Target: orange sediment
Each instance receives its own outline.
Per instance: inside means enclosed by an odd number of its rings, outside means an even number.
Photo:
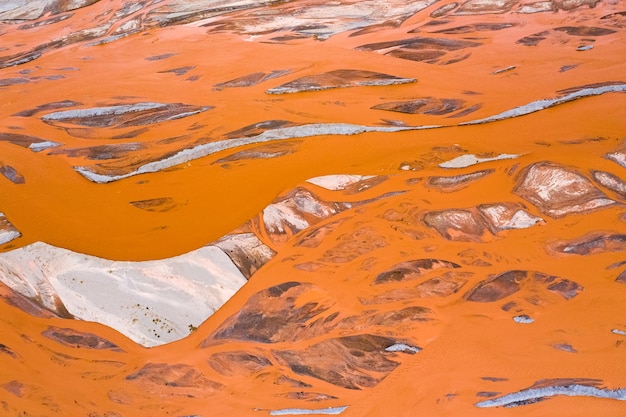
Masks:
[[[546,396],[509,408],[481,408],[475,404],[537,386],[585,385],[611,389],[626,389],[623,305],[625,293],[624,262],[624,167],[606,155],[625,152],[626,96],[623,89],[582,98],[525,115],[483,124],[466,124],[541,100],[555,99],[585,87],[624,86],[624,17],[619,2],[605,1],[566,10],[521,14],[522,1],[505,10],[431,17],[442,1],[395,23],[314,38],[287,27],[262,33],[246,32],[261,9],[241,10],[184,24],[153,25],[110,43],[89,46],[90,38],[47,49],[33,61],[0,69],[0,80],[24,78],[4,84],[0,123],[0,166],[10,166],[25,179],[21,184],[0,175],[0,211],[22,236],[1,246],[3,253],[40,241],[82,253],[117,260],[154,260],[179,255],[209,244],[243,225],[277,253],[232,298],[185,339],[148,349],[101,324],[53,317],[29,308],[3,283],[0,306],[0,410],[7,415],[92,415],[106,416],[267,415],[273,410],[348,407],[341,416],[412,415],[417,413],[474,416],[519,415],[617,416],[626,414],[625,401],[579,396]],[[78,173],[75,166],[105,175],[123,175],[183,150],[220,141],[248,138],[283,127],[335,123],[381,128],[438,126],[406,131],[302,135],[240,145],[180,162],[161,170],[99,184]],[[64,32],[86,28],[123,4],[116,1],[81,7],[67,21],[21,31],[5,21],[0,39],[5,56],[22,53]],[[310,220],[310,226],[277,234],[263,223],[263,208],[287,195],[300,186],[323,202],[344,204],[338,213]],[[194,114],[133,125],[133,115],[122,115],[118,127],[97,120],[45,120],[42,116],[67,111],[147,102],[212,108]],[[407,84],[362,86],[269,95],[267,90],[307,77],[348,69],[418,80]],[[556,182],[524,193],[519,187],[532,166],[557,167],[580,179],[574,190]],[[382,177],[361,190],[329,190],[304,181],[333,173]],[[511,207],[541,221],[521,227],[499,227],[484,216],[486,206]],[[440,164],[469,153],[485,159],[507,154],[515,156],[459,168],[442,168]],[[468,48],[430,43],[428,59],[416,60],[423,49],[407,41],[417,37],[477,44]],[[60,144],[40,152],[12,143],[10,134],[27,135]],[[457,266],[402,271],[405,262],[434,259]],[[487,173],[444,188],[433,177],[455,177],[483,170]],[[542,205],[528,195],[560,190],[569,197]],[[618,178],[614,189],[593,180],[599,170]],[[462,225],[431,214],[452,211],[466,216]],[[313,8],[305,3],[273,5],[277,12]],[[118,348],[93,348],[94,338],[75,335],[98,335]],[[395,343],[417,348],[420,352],[384,350]],[[68,344],[45,335],[49,327],[69,329],[56,335]],[[597,208],[584,205],[596,198],[613,202]],[[490,284],[494,288],[473,299],[471,294]],[[534,321],[525,325],[513,319],[524,314]],[[498,277],[510,271],[523,271],[510,280]],[[561,217],[548,207],[571,210]],[[402,111],[380,110],[385,102]],[[385,272],[392,281],[374,283]],[[41,107],[69,100],[76,103]],[[246,86],[227,85],[233,79]]]

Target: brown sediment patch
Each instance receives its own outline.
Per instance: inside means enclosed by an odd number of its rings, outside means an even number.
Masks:
[[[392,111],[409,114],[443,115],[445,115],[463,109],[465,106],[465,101],[457,99],[439,99],[431,97],[427,97],[409,101],[383,103],[373,106],[371,109]]]
[[[581,255],[587,255],[608,252],[617,252],[626,250],[626,234],[607,232],[603,233],[593,232],[577,239],[556,243],[551,246],[552,249],[562,253]]]
[[[67,328],[50,327],[42,333],[43,336],[67,346],[99,350],[110,350],[118,352],[124,352],[117,345],[95,334],[80,332],[73,329]]]
[[[94,146],[79,148],[64,148],[52,150],[47,154],[52,155],[67,155],[68,157],[75,158],[79,157],[91,160],[113,160],[128,157],[131,153],[147,148],[143,143],[123,143],[121,144],[113,144]]]
[[[450,192],[457,191],[482,178],[494,172],[494,169],[490,169],[454,176],[433,176],[428,178],[426,185],[433,188],[446,192]]]
[[[539,272],[526,271],[522,270],[513,270],[504,272],[484,281],[481,282],[465,294],[465,299],[469,301],[478,302],[495,302],[514,294],[521,290],[525,287],[535,285],[545,286],[547,290],[557,294],[566,300],[573,298],[585,289],[578,283],[565,279]]]
[[[192,397],[200,395],[209,395],[220,389],[220,384],[205,377],[202,373],[192,366],[185,364],[148,363],[139,370],[125,377],[125,379],[132,382],[148,392],[187,397]]]
[[[258,122],[241,128],[230,132],[225,135],[226,138],[231,139],[246,137],[251,137],[259,135],[269,130],[277,129],[287,127],[298,126],[294,123],[286,120],[265,120],[267,121]]]
[[[270,89],[265,92],[271,94],[282,94],[325,90],[337,88],[342,88],[364,86],[385,86],[410,83],[416,82],[415,78],[405,78],[377,72],[351,69],[339,69],[325,73],[306,76]]]
[[[290,74],[292,72],[289,70],[276,70],[268,73],[264,72],[258,72],[250,74],[227,81],[220,83],[214,84],[213,87],[218,90],[221,90],[227,88],[234,88],[249,87],[254,86],[262,82],[275,78]]]
[[[575,170],[549,162],[538,162],[528,167],[521,173],[520,178],[514,190],[515,193],[537,206],[542,212],[554,218],[559,218],[571,214],[583,213],[611,205],[616,203],[592,185],[590,180]]]
[[[328,339],[310,346],[303,350],[273,351],[274,356],[288,365],[294,373],[319,379],[340,387],[355,390],[372,387],[378,384],[385,376],[400,364],[389,358],[396,356],[384,350],[395,344],[394,339],[366,334],[356,336],[349,336],[333,339]]]
[[[197,106],[180,103],[169,104],[144,102],[145,103],[122,104],[118,105],[71,110],[49,113],[41,117],[45,123],[62,127],[69,125],[75,125],[93,128],[118,128],[147,125],[178,119],[210,110],[212,106]]]
[[[516,25],[514,23],[477,23],[475,24],[458,26],[450,28],[442,29],[433,32],[433,33],[456,34],[470,34],[475,32],[486,31],[497,31],[510,28]]]
[[[15,168],[9,165],[4,165],[0,164],[0,173],[7,179],[15,184],[24,184],[25,180],[24,176],[18,172]]]
[[[388,270],[379,274],[373,282],[372,284],[379,284],[391,282],[406,281],[420,278],[428,272],[432,270],[437,270],[443,268],[460,268],[460,265],[448,261],[435,259],[417,259],[419,260],[406,261],[395,265]]]
[[[518,0],[498,0],[494,1],[486,0],[468,0],[461,5],[454,13],[456,15],[476,15],[498,13],[504,13],[512,9],[518,2]]]
[[[603,36],[611,34],[616,33],[616,31],[611,29],[599,27],[577,26],[566,26],[554,28],[555,31],[565,32],[569,35],[580,36]]]
[[[251,374],[257,373],[272,365],[272,362],[267,358],[263,356],[254,355],[246,351],[236,351],[234,352],[221,352],[213,354],[208,360],[211,367],[221,374],[228,376]]]
[[[312,291],[320,291],[314,285],[296,282],[287,282],[261,291],[250,298],[244,307],[237,313],[225,321],[210,338],[205,339],[202,346],[206,347],[215,340],[232,339],[271,343],[286,340],[298,340],[308,333],[317,329],[303,328],[303,324],[327,311],[333,304],[325,304],[318,302],[308,302],[301,305],[296,304],[298,298]]]
[[[130,202],[131,205],[140,209],[152,212],[167,212],[172,210],[179,205],[173,198],[169,197],[160,197],[151,199],[134,201]]]
[[[595,170],[591,172],[593,178],[597,183],[619,195],[622,199],[626,199],[626,183],[622,179],[615,175],[611,173],[603,171],[595,171]]]

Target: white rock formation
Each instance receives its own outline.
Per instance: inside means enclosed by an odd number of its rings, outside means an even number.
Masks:
[[[144,346],[153,346],[177,340],[186,336],[219,308],[247,281],[225,252],[214,246],[207,246],[180,256],[161,260],[136,262],[126,261],[114,261],[78,253],[38,242],[9,252],[0,253],[0,280],[19,293],[36,300],[45,307],[63,315],[63,307],[78,319],[98,322],[111,327]]]

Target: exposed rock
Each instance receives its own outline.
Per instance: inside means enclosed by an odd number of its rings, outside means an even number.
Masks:
[[[397,310],[393,310],[386,312],[373,313],[373,314],[363,317],[356,316],[350,317],[343,320],[338,324],[338,327],[349,329],[354,327],[360,321],[361,325],[370,326],[397,326],[401,328],[403,324],[412,324],[428,322],[433,320],[432,316],[434,312],[429,308],[418,306],[410,306]]]
[[[614,192],[624,199],[626,199],[626,182],[625,182],[615,175],[608,172],[602,171],[596,171],[592,171],[592,176],[595,181],[606,188]]]
[[[321,74],[317,74],[303,77],[279,86],[266,91],[270,94],[281,94],[302,92],[309,91],[317,91],[330,89],[363,86],[384,86],[416,82],[415,78],[404,78],[386,74],[369,71],[345,69],[340,69]]]
[[[25,180],[24,176],[19,173],[16,169],[8,165],[4,165],[0,164],[0,173],[4,176],[9,180],[15,184],[24,184]]]
[[[432,33],[457,34],[469,34],[482,31],[497,31],[513,27],[516,23],[478,23],[472,24],[459,26],[438,30]]]
[[[329,217],[349,208],[350,204],[346,203],[326,202],[321,200],[311,192],[303,188],[297,188],[283,196],[278,198],[263,210],[262,218],[264,226],[273,241],[278,242],[284,242],[292,235],[315,224],[321,220]]]
[[[22,383],[16,380],[13,380],[3,385],[2,384],[2,388],[19,398],[22,398],[26,392],[27,391],[27,387]]]
[[[336,191],[345,190],[349,188],[353,188],[353,186],[358,184],[357,188],[359,192],[371,187],[361,187],[365,181],[375,178],[374,176],[352,175],[328,175],[307,179],[306,182],[311,183],[328,190]]]
[[[80,157],[92,160],[110,160],[119,159],[127,157],[136,151],[143,150],[146,146],[142,143],[122,143],[120,144],[111,144],[78,148],[64,148],[52,150],[48,155],[66,155],[69,157]]]
[[[47,13],[57,14],[88,6],[100,0],[38,0],[30,1],[21,1],[9,2],[0,9],[0,20],[35,20]]]
[[[148,102],[143,103],[127,104],[104,107],[99,107],[61,111],[46,114],[41,118],[44,122],[55,125],[60,125],[70,124],[82,126],[101,128],[121,128],[131,126],[140,126],[173,120],[197,114],[212,109],[211,105],[202,107],[178,103],[168,104]]]
[[[347,410],[349,406],[342,406],[338,407],[328,407],[319,409],[301,408],[292,408],[271,410],[269,413],[270,416],[298,415],[320,415],[338,415],[342,413]]]
[[[595,7],[601,0],[551,0],[553,7],[553,11],[563,10],[567,11],[572,10],[585,5],[591,8]]]
[[[316,123],[304,125],[287,127],[267,130],[256,136],[209,142],[186,148],[173,151],[166,151],[162,154],[150,155],[151,158],[138,160],[124,166],[110,168],[102,165],[90,166],[76,166],[72,168],[91,181],[98,183],[107,183],[131,177],[136,175],[161,171],[165,169],[219,152],[242,146],[273,141],[281,141],[304,137],[328,135],[353,135],[368,132],[395,132],[409,130],[417,130],[429,128],[418,126],[413,127],[399,126],[370,126],[341,123]]]
[[[504,230],[528,228],[545,221],[542,218],[534,216],[525,211],[523,206],[517,203],[499,203],[495,204],[485,204],[478,206],[478,209],[487,220],[488,227],[492,234],[496,234]]]
[[[626,91],[626,84],[619,82],[611,82],[609,83],[600,83],[600,86],[583,86],[561,91],[563,95],[556,98],[537,100],[522,106],[516,107],[493,116],[471,121],[459,123],[459,126],[480,124],[493,122],[521,116],[529,114],[579,99],[585,97],[595,96],[613,92]],[[565,91],[573,91],[566,94]]]
[[[97,335],[90,333],[85,333],[69,328],[60,328],[51,326],[42,333],[43,336],[67,346],[100,350],[110,350],[118,352],[124,352],[117,345]]]
[[[0,343],[0,354],[5,354],[15,359],[18,359],[19,357],[20,356],[16,353],[9,347],[5,345]]]
[[[298,126],[294,123],[286,120],[266,120],[261,122],[255,123],[230,132],[225,135],[226,138],[232,139],[246,137],[253,137],[261,134],[269,130],[272,130],[287,127]]]
[[[345,221],[345,218],[325,223],[319,226],[313,227],[310,228],[299,237],[294,246],[301,247],[313,248],[317,247],[324,242],[325,238],[336,229],[336,227]]]
[[[164,53],[166,54],[162,54],[150,56],[145,58],[148,61],[158,61],[170,58],[177,55],[176,53]]]
[[[438,189],[445,192],[449,192],[456,191],[465,187],[471,183],[494,172],[494,169],[488,169],[460,175],[447,177],[441,176],[431,176],[426,183],[427,186]]]
[[[576,282],[539,272],[526,271],[520,270],[513,270],[504,272],[479,283],[464,296],[468,301],[481,302],[492,302],[500,300],[517,292],[524,286],[535,286],[544,287],[549,291],[553,292],[568,300],[579,294],[584,288]]]
[[[423,216],[422,221],[428,226],[434,228],[440,235],[449,240],[470,241],[481,242],[484,235],[488,230],[488,226],[486,221],[476,209],[451,209],[448,210],[429,212]]]
[[[43,104],[31,109],[21,111],[17,113],[13,114],[13,116],[24,117],[30,117],[38,113],[43,111],[60,109],[61,108],[74,107],[82,105],[82,103],[69,100],[65,100],[61,101]]]
[[[216,247],[205,247],[180,256],[162,260],[141,262],[113,261],[77,253],[38,242],[6,253],[0,253],[0,280],[19,293],[38,302],[42,306],[61,316],[73,316],[83,320],[96,321],[114,328],[144,346],[152,346],[177,340],[189,335],[189,325],[197,325],[205,320],[247,281],[224,252]]]
[[[251,354],[245,351],[235,351],[233,352],[219,352],[212,355],[211,356],[208,361],[211,367],[221,374],[226,376],[245,375],[250,375],[258,372],[273,364],[268,358]]]
[[[571,214],[583,213],[616,203],[607,197],[601,191],[594,187],[591,181],[576,171],[548,162],[538,162],[525,169],[514,191],[518,195],[533,203],[540,211],[554,218],[559,218]]]
[[[626,389],[611,389],[599,387],[602,381],[589,379],[575,378],[564,378],[560,379],[541,380],[531,387],[509,394],[496,398],[477,403],[476,406],[481,407],[516,407],[535,403],[549,397],[558,395],[603,398],[626,401]]]
[[[465,101],[458,99],[441,99],[429,97],[409,101],[384,103],[373,106],[371,109],[392,111],[397,112],[411,114],[444,115],[460,110],[465,107]]]
[[[297,374],[310,376],[347,389],[354,389],[370,388],[376,385],[388,374],[397,367],[398,363],[390,359],[388,355],[393,355],[385,350],[395,344],[395,340],[379,336],[365,334],[361,335],[327,339],[302,350],[278,351],[273,352],[274,356],[288,365]]]
[[[555,11],[555,7],[552,0],[539,0],[541,1],[536,1],[529,3],[522,4],[517,10],[518,13],[524,13],[529,14],[542,12]]]
[[[218,90],[220,90],[227,88],[248,87],[253,86],[265,81],[282,76],[287,75],[292,72],[289,70],[276,70],[269,73],[262,72],[258,72],[240,77],[221,83],[216,84],[212,86]]]
[[[548,290],[559,295],[565,299],[568,300],[577,296],[580,292],[584,290],[583,286],[573,281],[567,279],[559,278],[554,276],[536,272],[533,280],[538,283],[545,284]]]
[[[338,397],[326,394],[313,392],[305,392],[302,391],[298,392],[290,392],[284,395],[285,398],[290,399],[309,401],[315,402],[319,401],[334,400],[338,399]],[[327,414],[332,414],[331,409],[326,408],[319,410],[305,410],[313,412],[320,411]],[[295,411],[291,414],[303,414],[303,412],[295,412],[300,410],[298,409],[294,409],[289,411]],[[275,412],[279,410],[274,410],[274,413],[270,412],[270,415],[281,415]]]
[[[566,26],[564,27],[558,27],[553,30],[557,31],[564,32],[569,35],[580,36],[586,36],[590,37],[597,36],[603,36],[611,34],[617,32],[611,29],[598,27],[576,26]]]
[[[481,282],[466,294],[467,301],[482,302],[491,302],[499,300],[515,293],[519,291],[521,282],[527,279],[528,275],[528,271],[513,270],[515,271],[508,271],[497,275],[491,279]]]
[[[531,317],[527,315],[523,314],[525,315],[518,315],[513,317],[513,319],[516,323],[523,324],[530,324],[534,323],[535,320]]]
[[[343,234],[336,238],[337,244],[333,247],[325,251],[320,259],[321,261],[340,264],[350,262],[361,256],[386,246],[387,242],[386,238],[381,234],[372,228],[367,226],[358,228],[352,232]]]
[[[5,244],[21,236],[21,234],[9,221],[4,214],[0,212],[0,245]]]
[[[173,198],[169,197],[162,197],[158,198],[144,200],[132,201],[128,203],[135,207],[146,211],[155,212],[167,212],[172,210],[178,206],[178,204]]]
[[[167,70],[160,71],[157,73],[172,73],[178,76],[186,75],[187,73],[195,68],[195,66],[183,66],[185,67],[180,67]]]
[[[554,249],[560,252],[564,253],[582,255],[587,255],[608,252],[616,252],[626,250],[626,234],[612,233],[603,233],[593,232],[574,240],[558,243],[554,245]]]
[[[448,161],[439,164],[440,167],[445,168],[463,168],[475,165],[481,163],[494,161],[498,160],[513,159],[520,157],[522,155],[510,154],[503,154],[492,156],[479,156],[472,154],[465,154]]]
[[[231,259],[239,269],[244,276],[248,279],[260,268],[277,254],[260,240],[252,233],[241,233],[239,234],[230,234],[223,237],[213,244],[223,250]]]
[[[313,292],[321,292],[314,285],[295,282],[287,282],[259,292],[250,297],[242,308],[235,314],[224,321],[211,337],[205,339],[202,346],[207,346],[212,343],[212,339],[231,339],[269,343],[300,340],[308,333],[324,332],[323,323],[319,322],[314,323],[313,319],[327,311],[335,302],[328,300],[324,303],[320,301],[300,303],[297,299]]]
[[[419,259],[415,260],[402,262],[393,266],[392,268],[378,275],[372,284],[379,284],[391,282],[404,281],[420,278],[430,271],[445,268],[460,268],[460,265],[448,261],[435,259]]]
[[[447,14],[454,9],[459,6],[459,2],[453,2],[442,5],[438,8],[432,12],[431,11],[430,17],[434,18],[438,18],[443,16]]]
[[[138,371],[130,375],[126,376],[126,380],[139,384],[142,388],[150,392],[161,392],[181,395],[185,396],[204,395],[211,394],[222,386],[218,383],[207,378],[199,371],[190,365],[184,364],[148,363]]]
[[[364,305],[375,305],[434,297],[446,297],[456,293],[468,282],[468,278],[474,275],[470,272],[449,272],[442,275],[427,280],[412,288],[400,288],[389,290],[379,294],[365,298],[360,296],[359,301]]]
[[[571,353],[577,353],[577,351],[574,347],[569,344],[565,343],[558,343],[560,344],[555,344],[552,346],[556,349]]]
[[[450,51],[456,51],[472,47],[477,47],[481,45],[480,43],[469,41],[445,38],[415,37],[396,41],[391,41],[375,43],[363,45],[358,47],[357,50],[374,51],[385,50],[390,48],[399,47],[409,50],[427,50]]]
[[[626,168],[626,151],[620,150],[613,152],[606,155],[606,158],[615,162],[624,168]]]
[[[516,43],[525,45],[526,46],[536,46],[542,41],[546,39],[546,36],[551,32],[545,31],[538,33],[528,36],[522,38],[517,41],[516,42]]]
[[[240,151],[219,159],[212,163],[215,164],[222,164],[232,162],[242,161],[254,159],[268,159],[275,158],[294,153],[297,147],[298,142],[294,141],[289,143],[270,143],[253,148]]]
[[[29,298],[15,291],[0,281],[0,299],[8,304],[36,317],[46,318],[57,317],[61,317],[59,314],[43,307],[35,300]],[[68,314],[67,318],[71,318],[72,316]]]
[[[4,87],[19,84],[23,84],[28,83],[31,81],[29,79],[20,77],[13,77],[15,78],[10,78],[0,79],[0,87]]]
[[[28,148],[36,152],[42,151],[42,150],[58,146],[61,144],[54,142],[50,141],[37,137],[28,135],[13,133],[0,133],[0,141],[4,141],[10,143],[23,147]]]
[[[473,15],[480,14],[503,13],[508,11],[520,1],[516,0],[468,0],[459,7],[454,13],[456,15]]]

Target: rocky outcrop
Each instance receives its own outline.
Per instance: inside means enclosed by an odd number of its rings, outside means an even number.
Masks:
[[[571,214],[579,214],[611,205],[615,203],[593,185],[591,181],[575,170],[547,162],[538,162],[526,168],[514,190],[516,194],[524,198],[536,206],[540,211],[553,218],[559,218]]]
[[[49,124],[63,126],[68,125],[86,126],[92,128],[120,128],[153,124],[178,119],[200,113],[212,109],[211,105],[203,107],[178,103],[169,104],[150,102],[138,103],[70,110],[49,113],[41,117],[43,121]]]
[[[555,243],[552,247],[559,252],[569,254],[586,255],[609,252],[617,252],[626,250],[626,234],[616,233],[602,233],[594,232],[573,240]]]
[[[272,203],[264,208],[262,215],[262,219],[263,225],[270,238],[276,243],[283,243],[294,234],[311,226],[317,223],[321,220],[332,216],[351,207],[350,203],[330,202],[322,201],[317,196],[307,189],[301,188],[297,188],[285,195],[279,197]]]
[[[325,90],[337,88],[342,88],[364,86],[385,86],[412,83],[417,81],[413,78],[405,78],[377,72],[348,69],[340,69],[329,72],[302,77],[293,81],[287,83],[267,90],[268,94],[282,94]]]
[[[522,229],[531,227],[543,221],[543,219],[529,214],[521,204],[517,203],[483,204],[475,208],[463,209],[453,209],[426,213],[423,217],[423,223],[434,229],[448,240],[469,241],[481,242],[489,238],[489,234],[494,236],[503,231],[513,229]]]
[[[460,265],[448,261],[435,259],[417,259],[419,260],[406,261],[395,265],[390,269],[379,274],[373,282],[372,284],[381,284],[391,282],[406,281],[420,278],[428,272],[444,268],[447,269],[456,268],[460,268]]]
[[[513,270],[504,272],[480,283],[468,292],[465,297],[468,301],[479,302],[492,302],[500,300],[518,292],[525,286],[531,285],[544,286],[547,290],[557,294],[567,300],[571,299],[584,289],[581,285],[570,280],[549,275],[543,273],[519,270]]]
[[[160,261],[131,262],[115,261],[84,255],[41,243],[36,243],[13,251],[0,254],[0,280],[24,296],[37,301],[39,305],[61,316],[73,316],[79,319],[99,322],[114,328],[137,342],[147,346],[152,346],[177,340],[189,334],[191,328],[204,321],[245,283],[245,278],[222,250],[216,247],[205,247],[181,256]]]
[[[209,379],[191,365],[184,364],[149,363],[139,370],[125,377],[125,379],[139,386],[143,389],[149,392],[164,392],[168,395],[182,396],[184,397],[205,396],[213,393],[220,388],[220,384]]]
[[[315,333],[324,333],[325,318],[331,315],[325,313],[335,304],[327,294],[327,302],[306,302],[300,305],[297,301],[299,297],[311,292],[320,292],[314,285],[296,282],[287,282],[269,288],[253,295],[239,311],[228,319],[215,331],[213,336],[203,341],[203,346],[207,346],[212,343],[213,339],[232,339],[265,343],[274,343],[287,340],[296,341]]]
[[[90,349],[101,350],[110,350],[118,352],[122,352],[122,350],[115,344],[95,334],[80,332],[73,329],[65,328],[60,328],[51,326],[41,334],[50,339],[67,346]]]
[[[21,236],[21,234],[10,222],[3,213],[0,213],[0,244],[5,244]]]
[[[221,374],[226,376],[247,375],[255,374],[272,365],[272,362],[266,357],[252,354],[245,351],[236,351],[234,352],[219,352],[212,355],[211,356],[208,361],[211,367]]]
[[[250,278],[255,272],[271,259],[273,258],[276,252],[263,243],[254,233],[237,233],[227,235],[212,244],[223,250],[230,258],[246,278]]]
[[[285,351],[275,351],[274,356],[288,365],[295,373],[323,380],[337,386],[349,389],[354,389],[370,388],[378,384],[387,374],[395,369],[399,364],[393,360],[396,355],[385,350],[396,344],[393,339],[373,335],[366,334],[355,336],[350,336],[327,340],[317,343],[302,351],[289,350]]]

